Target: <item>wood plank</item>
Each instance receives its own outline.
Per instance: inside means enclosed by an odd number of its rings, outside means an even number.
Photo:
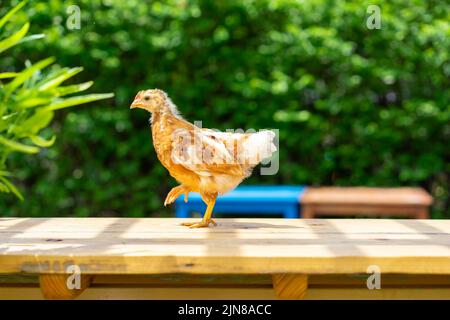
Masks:
[[[225,288],[188,288],[89,288],[80,295],[79,299],[91,300],[104,299],[121,299],[144,300],[150,299],[179,300],[211,300],[215,299],[234,300],[246,300],[250,299],[261,300],[272,300],[277,298],[272,288],[262,289]],[[344,288],[334,289],[309,288],[304,298],[305,300],[328,299],[352,299],[356,300],[367,299],[379,300],[384,299],[394,299],[450,300],[450,289],[420,289],[413,290],[409,289],[383,289],[379,290],[353,289]],[[38,287],[32,288],[0,287],[0,300],[11,300],[15,299],[34,300],[41,300],[43,297]]]
[[[178,287],[182,286],[195,287],[263,287],[267,288],[272,287],[272,279],[271,275],[257,274],[212,274],[208,275],[186,274],[151,274],[147,275],[99,275],[93,276],[91,285],[97,287],[170,287]],[[382,274],[382,284],[383,288],[415,287],[426,288],[441,288],[445,287],[450,288],[450,277],[447,275],[422,275],[400,274]],[[310,288],[336,287],[342,287],[365,288],[368,274],[325,274],[321,275],[313,274],[308,276],[308,283]],[[39,286],[39,276],[35,274],[27,275],[7,275],[0,275],[0,287],[10,286],[21,287]]]
[[[433,198],[423,188],[411,188],[407,187],[393,188],[352,187],[321,187],[317,188],[308,188],[300,201],[305,204],[321,204],[364,205],[371,205],[398,206],[409,205],[428,206],[432,204]]]
[[[47,299],[59,300],[66,299],[73,299],[80,295],[89,285],[91,281],[91,276],[87,275],[80,275],[80,281],[79,288],[74,287],[73,289],[68,288],[67,280],[68,276],[63,274],[40,274],[39,277],[39,283],[42,293],[43,297]]]
[[[276,296],[281,299],[296,299],[296,300],[304,298],[308,288],[308,276],[300,274],[274,274],[272,276],[273,286]]]
[[[419,210],[423,210],[424,208],[420,206],[394,206],[380,205],[376,206],[372,205],[345,205],[325,204],[321,205],[319,204],[314,205],[314,210],[317,217],[318,214],[323,215],[348,215],[353,213],[360,215],[368,215],[377,216],[390,214],[393,215],[411,216],[415,216]]]
[[[94,218],[41,218],[35,219],[5,218],[0,220],[0,273],[65,273],[68,266],[77,264],[85,274],[156,274],[161,273],[218,274],[264,274],[287,273],[316,274],[365,273],[369,265],[378,265],[383,273],[418,274],[450,274],[450,220],[390,220],[374,219],[301,220],[267,219],[218,219],[218,226],[206,229],[190,229],[180,226],[181,221],[196,219],[150,218],[146,219]]]
[[[273,290],[270,275],[203,275],[175,274],[173,275],[104,275],[94,276],[90,285],[79,297],[83,299],[216,299],[273,299],[277,297],[281,299],[303,298],[310,299],[408,299],[426,298],[450,299],[450,277],[446,275],[423,275],[383,274],[381,281],[381,290],[368,290],[366,286],[367,274],[323,275],[312,275],[308,276],[307,290],[297,290],[301,288],[306,288],[304,280],[299,284],[289,280],[286,285],[279,286]],[[3,280],[0,284],[0,299],[40,299],[44,296],[38,292],[39,284],[31,277],[25,277],[17,283],[7,282],[17,280],[17,276],[7,278],[3,276]],[[64,292],[62,297],[59,293],[56,298],[74,298],[71,292],[69,297]],[[296,275],[287,275],[291,280],[295,280]],[[55,298],[53,293],[46,298]],[[59,277],[63,275],[51,275]]]

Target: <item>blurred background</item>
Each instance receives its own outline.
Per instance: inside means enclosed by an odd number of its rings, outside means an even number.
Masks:
[[[77,82],[94,80],[93,92],[115,92],[115,98],[63,110],[57,113],[49,130],[57,135],[56,144],[36,155],[14,153],[8,159],[8,166],[14,174],[14,182],[25,198],[22,202],[10,194],[0,193],[0,216],[43,216],[169,216],[174,210],[161,205],[167,193],[176,183],[158,161],[152,146],[147,115],[144,111],[130,112],[129,106],[138,90],[158,87],[166,91],[189,121],[202,120],[203,126],[224,130],[228,128],[274,128],[280,130],[280,170],[275,176],[252,175],[243,185],[286,184],[348,186],[421,186],[433,195],[435,201],[431,213],[433,218],[449,218],[450,56],[450,7],[446,1],[371,1],[291,0],[189,1],[89,0],[67,1],[31,1],[17,14],[8,28],[31,21],[31,33],[45,33],[45,39],[23,43],[0,56],[0,71],[22,70],[26,60],[33,62],[53,55],[59,65],[71,67],[81,66],[85,69],[73,79]],[[369,29],[366,24],[369,4],[377,4],[381,9],[381,29]],[[74,4],[81,8],[81,29],[67,29],[67,7]],[[0,12],[1,17],[19,1],[1,0]]]

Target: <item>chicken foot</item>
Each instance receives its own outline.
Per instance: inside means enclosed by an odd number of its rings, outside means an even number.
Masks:
[[[211,218],[215,204],[217,196],[217,193],[212,196],[207,198],[202,195],[202,197],[206,204],[207,204],[207,208],[204,215],[202,220],[199,222],[190,222],[182,223],[183,226],[187,226],[190,228],[198,228],[209,227],[209,223],[210,224],[216,225],[216,222],[212,219]]]
[[[184,200],[186,203],[188,200],[188,195],[190,190],[186,187],[182,185],[181,185],[171,189],[171,190],[168,194],[165,200],[164,205],[165,206],[172,203],[182,194],[184,194],[185,195]]]

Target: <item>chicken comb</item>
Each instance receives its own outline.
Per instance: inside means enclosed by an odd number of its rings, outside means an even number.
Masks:
[[[135,97],[135,100],[140,99],[142,95],[143,91],[139,91]]]

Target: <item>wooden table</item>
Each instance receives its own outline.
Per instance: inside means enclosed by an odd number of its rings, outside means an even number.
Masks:
[[[166,218],[128,219],[116,218],[2,218],[0,222],[0,299],[72,298],[78,296],[83,299],[245,299],[390,299],[427,298],[450,299],[450,220],[377,220],[239,219],[218,219],[218,226],[206,229],[189,229],[179,225],[184,219]],[[366,284],[368,277],[379,268],[381,289],[369,290]],[[74,284],[78,267],[80,271],[80,289],[69,290],[66,283]]]
[[[429,214],[428,210],[433,201],[433,197],[422,188],[411,188],[407,187],[395,188],[348,187],[325,187],[313,188],[308,187],[301,199],[302,211],[302,217],[308,219],[316,218],[318,216],[326,216],[330,217],[343,216],[371,216],[386,217],[390,216],[405,217],[420,219],[429,219]]]

